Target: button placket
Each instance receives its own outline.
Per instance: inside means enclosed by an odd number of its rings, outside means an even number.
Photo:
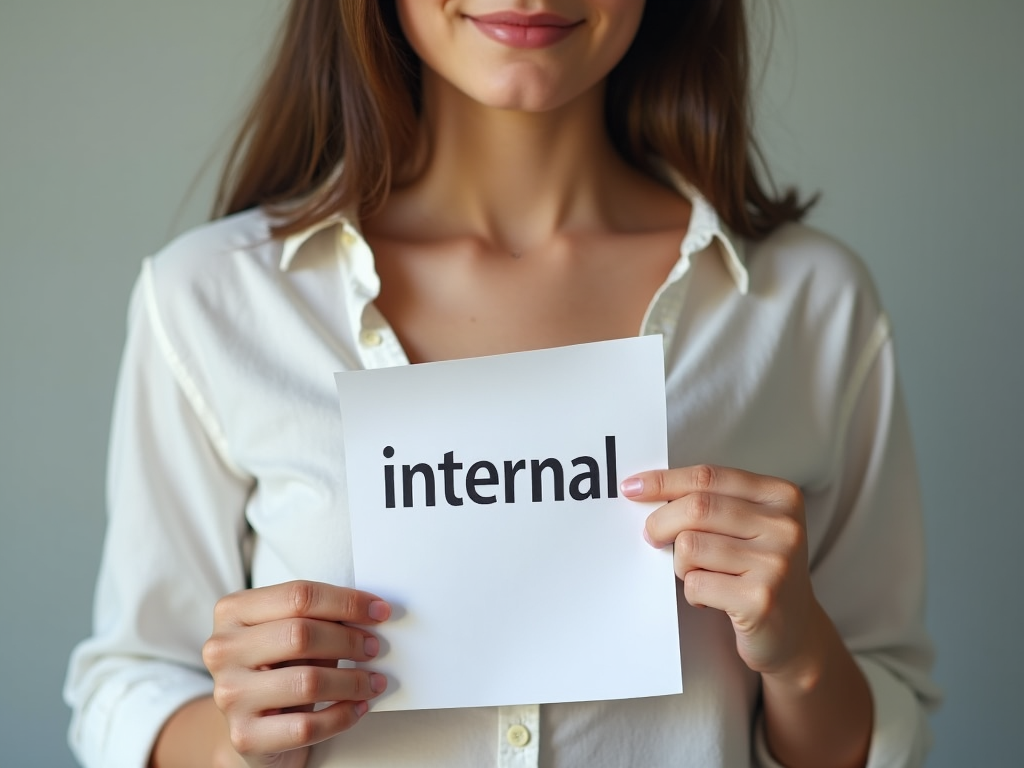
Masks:
[[[497,762],[498,768],[537,768],[539,760],[540,705],[535,705],[501,707],[498,711],[498,729]]]
[[[650,309],[648,317],[642,329],[643,335],[654,334],[661,334],[663,338],[663,344],[665,352],[669,351],[676,331],[686,291],[690,282],[691,272],[687,270],[661,292]]]
[[[373,348],[378,347],[382,344],[383,340],[382,334],[375,329],[369,328],[365,328],[360,331],[360,343],[365,347]]]

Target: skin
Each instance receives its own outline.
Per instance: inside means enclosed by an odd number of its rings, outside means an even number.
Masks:
[[[364,669],[338,669],[338,660],[369,661],[379,653],[379,640],[366,629],[390,618],[390,606],[375,596],[361,591],[305,581],[298,581],[234,593],[217,602],[213,633],[203,647],[203,659],[215,681],[214,697],[195,700],[174,714],[161,732],[151,759],[152,767],[211,765],[215,768],[303,768],[308,758],[309,746],[350,728],[368,711],[368,702],[386,689],[386,677]],[[315,712],[314,703],[335,702]]]
[[[674,546],[674,571],[683,582],[686,601],[697,607],[724,611],[732,621],[738,655],[750,669],[761,674],[768,747],[779,762],[792,768],[866,765],[874,707],[866,680],[825,612],[815,598],[810,580],[803,498],[799,488],[785,480],[724,467],[698,466],[637,474],[621,482],[623,494],[635,501],[665,501],[646,521],[644,536],[653,547]]]
[[[627,48],[642,15],[642,0],[397,0],[404,30],[424,64],[423,148],[429,160],[417,181],[394,191],[382,210],[361,225],[376,258],[383,289],[376,303],[395,330],[412,362],[461,358],[637,335],[645,309],[677,259],[691,209],[678,194],[623,163],[603,131],[603,79]],[[786,481],[729,468],[691,467],[639,474],[622,482],[624,497],[665,503],[648,518],[645,536],[653,547],[675,546],[675,569],[690,603],[727,613],[733,624],[739,657],[762,678],[767,741],[775,757],[787,766],[856,766],[865,764],[872,723],[872,698],[862,674],[814,595],[810,582],[802,496]],[[154,749],[151,768],[188,768],[208,764],[223,768],[304,768],[310,746],[356,726],[384,679],[365,670],[335,669],[338,659],[371,660],[377,651],[371,628],[388,617],[389,608],[371,595],[335,586],[298,582],[236,593],[220,601],[203,657],[215,680],[215,697],[191,702],[169,719]],[[552,11],[582,23],[566,41],[545,50],[516,50],[484,38],[466,16],[510,9]],[[314,713],[314,702],[338,702]]]

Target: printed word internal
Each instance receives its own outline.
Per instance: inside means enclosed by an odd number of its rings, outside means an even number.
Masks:
[[[447,451],[436,468],[440,481],[433,465],[422,463],[400,465],[402,505],[407,508],[416,506],[416,487],[421,488],[424,506],[435,507],[437,485],[443,485],[444,501],[451,506],[462,506],[467,498],[473,503],[483,505],[496,503],[500,494],[505,503],[516,503],[517,474],[523,473],[523,483],[528,482],[532,502],[543,502],[547,491],[555,502],[565,500],[567,470],[558,458],[504,460],[500,465],[489,461],[475,461],[462,473],[464,463],[455,459],[454,451]],[[568,487],[569,496],[576,501],[601,498],[602,480],[602,467],[594,457],[585,455],[572,459]],[[606,436],[604,448],[604,487],[608,498],[618,497],[617,462],[615,436]],[[386,508],[391,509],[396,507],[396,465],[384,464],[384,492]],[[382,454],[387,460],[395,457],[395,448],[386,445]]]

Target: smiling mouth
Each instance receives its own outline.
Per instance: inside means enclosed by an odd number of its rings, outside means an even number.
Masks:
[[[514,12],[499,12],[477,16],[465,16],[487,37],[508,47],[533,49],[547,47],[562,41],[571,35],[576,28],[583,24],[583,20],[573,20],[551,13],[525,14]]]

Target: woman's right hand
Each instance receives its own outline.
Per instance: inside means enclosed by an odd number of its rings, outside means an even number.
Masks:
[[[387,683],[386,676],[359,668],[337,668],[338,660],[367,661],[379,654],[379,642],[374,635],[356,625],[375,625],[390,617],[390,605],[375,596],[357,590],[308,581],[292,582],[238,592],[220,599],[215,610],[213,633],[203,647],[203,659],[214,679],[214,701],[226,719],[232,745],[251,768],[303,768],[310,746],[350,728],[368,711],[368,701],[383,692]],[[314,711],[315,704],[330,704]]]

